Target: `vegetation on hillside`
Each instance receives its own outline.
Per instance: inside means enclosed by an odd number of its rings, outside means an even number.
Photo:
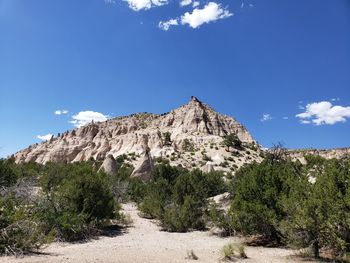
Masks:
[[[168,164],[162,163],[156,167],[153,176],[153,181],[146,183],[139,181],[134,181],[135,188],[142,188],[142,191],[135,191],[133,197],[139,204],[139,208],[145,217],[159,219],[164,229],[168,231],[184,232],[189,230],[198,229],[204,229],[206,225],[206,215],[208,206],[208,202],[207,198],[225,192],[227,187],[223,179],[223,174],[219,172],[204,173],[197,169],[190,171],[177,167],[173,167]],[[138,197],[137,193],[143,193]]]
[[[92,164],[88,162],[65,165],[49,163],[44,166],[31,163],[17,165],[11,160],[0,160],[0,179],[1,183],[0,202],[0,253],[11,254],[23,253],[38,248],[43,244],[53,240],[74,241],[88,238],[109,220],[119,218],[119,206],[112,193],[112,188],[106,173],[97,173]]]
[[[341,256],[350,251],[350,159],[336,160],[328,160],[313,156],[306,156],[307,165],[303,165],[298,161],[292,162],[279,150],[269,154],[263,162],[250,164],[240,169],[236,174],[231,183],[233,199],[229,213],[235,230],[247,235],[260,235],[265,242],[279,244],[285,244],[301,248],[309,248],[315,257],[319,257],[321,249],[326,249],[336,255]]]
[[[16,164],[11,160],[0,160],[0,253],[11,254],[23,253],[38,248],[43,244],[55,240],[75,241],[88,238],[92,235],[99,233],[99,229],[113,220],[121,218],[119,203],[131,200],[136,201],[143,217],[158,219],[164,230],[180,232],[202,229],[214,225],[223,230],[225,234],[233,235],[237,233],[255,237],[254,243],[273,245],[287,245],[300,248],[308,248],[317,258],[324,249],[336,257],[345,257],[350,250],[350,160],[345,158],[340,160],[328,160],[313,156],[305,156],[306,164],[290,160],[280,147],[267,154],[261,163],[252,163],[239,168],[233,177],[228,177],[222,172],[204,173],[197,169],[189,171],[181,167],[174,167],[159,159],[150,182],[144,182],[136,178],[130,178],[133,167],[124,162],[127,156],[118,157],[118,171],[112,177],[96,171],[100,164],[93,161],[71,164],[59,164],[49,163],[42,165],[33,163]],[[219,205],[212,202],[209,198],[225,192],[230,192],[231,201],[229,210],[225,212]],[[230,147],[239,147],[228,138]]]

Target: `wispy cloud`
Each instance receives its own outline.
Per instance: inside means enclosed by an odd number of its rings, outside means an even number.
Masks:
[[[186,6],[191,4],[192,2],[192,0],[181,0],[180,2],[180,6]]]
[[[266,113],[264,114],[263,114],[260,120],[262,122],[268,121],[272,119],[272,116],[270,114]]]
[[[67,110],[57,110],[53,113],[56,115],[63,115],[68,114],[69,111]]]
[[[69,122],[72,124],[76,127],[80,127],[92,122],[92,121],[97,122],[105,121],[110,117],[107,115],[105,115],[101,113],[92,111],[80,111],[80,112],[72,116],[72,120]]]
[[[122,0],[127,2],[130,8],[134,10],[134,11],[147,10],[153,7],[162,6],[168,4],[168,1],[166,0]]]
[[[53,136],[53,134],[47,134],[45,135],[37,135],[37,138],[44,141],[50,140]]]
[[[193,9],[194,8],[200,5],[200,2],[198,1],[194,1],[192,4]]]
[[[163,21],[159,22],[159,28],[160,28],[165,31],[168,31],[171,25],[172,26],[178,25],[178,20],[176,19],[170,19],[170,20],[162,22]]]
[[[115,5],[116,3],[116,1],[114,0],[105,0],[103,1],[107,4],[111,4]]]
[[[285,116],[281,118],[284,120],[288,120],[290,118],[286,116]]]
[[[299,118],[301,123],[305,124],[326,125],[331,125],[335,124],[339,122],[345,122],[347,118],[350,118],[350,107],[348,106],[346,107],[337,105],[333,106],[331,102],[327,101],[317,102],[311,103],[306,105],[304,112],[296,115],[297,118]]]

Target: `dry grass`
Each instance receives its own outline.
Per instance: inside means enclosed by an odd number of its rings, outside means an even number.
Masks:
[[[188,250],[187,253],[187,255],[185,259],[193,260],[197,260],[199,259],[197,255],[195,254],[193,250]]]
[[[242,259],[247,258],[247,255],[245,251],[245,247],[242,245],[241,244],[229,243],[224,246],[221,251],[222,258],[221,259],[225,261],[232,261],[237,258],[241,258]]]

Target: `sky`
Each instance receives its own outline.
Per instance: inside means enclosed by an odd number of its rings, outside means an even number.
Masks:
[[[246,127],[257,141],[266,148],[280,142],[289,148],[319,148],[350,147],[350,0],[340,0],[176,0],[0,0],[0,157],[4,157],[32,144],[46,139],[55,134],[83,125],[92,119],[96,121],[137,112],[163,113],[187,103],[192,95],[212,106],[217,111],[234,117]]]

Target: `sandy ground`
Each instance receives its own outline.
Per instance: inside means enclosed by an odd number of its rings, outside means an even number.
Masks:
[[[130,215],[133,221],[133,226],[111,237],[101,237],[90,242],[74,244],[66,243],[55,243],[42,250],[42,254],[38,255],[26,256],[21,258],[9,257],[4,257],[0,258],[0,262],[4,263],[19,262],[33,263],[62,262],[72,262],[76,263],[85,262],[103,262],[110,263],[125,262],[138,263],[153,262],[157,263],[176,262],[219,262],[221,248],[226,244],[230,242],[239,243],[243,240],[239,238],[223,238],[211,235],[209,232],[171,233],[160,231],[158,226],[151,220],[138,217],[138,210],[134,204],[126,204],[123,207],[125,213]],[[277,263],[294,262],[308,262],[293,256],[296,251],[278,248],[246,247],[246,251],[248,259],[234,261],[236,262],[273,262]],[[193,251],[199,258],[197,261],[186,259],[188,249]]]

